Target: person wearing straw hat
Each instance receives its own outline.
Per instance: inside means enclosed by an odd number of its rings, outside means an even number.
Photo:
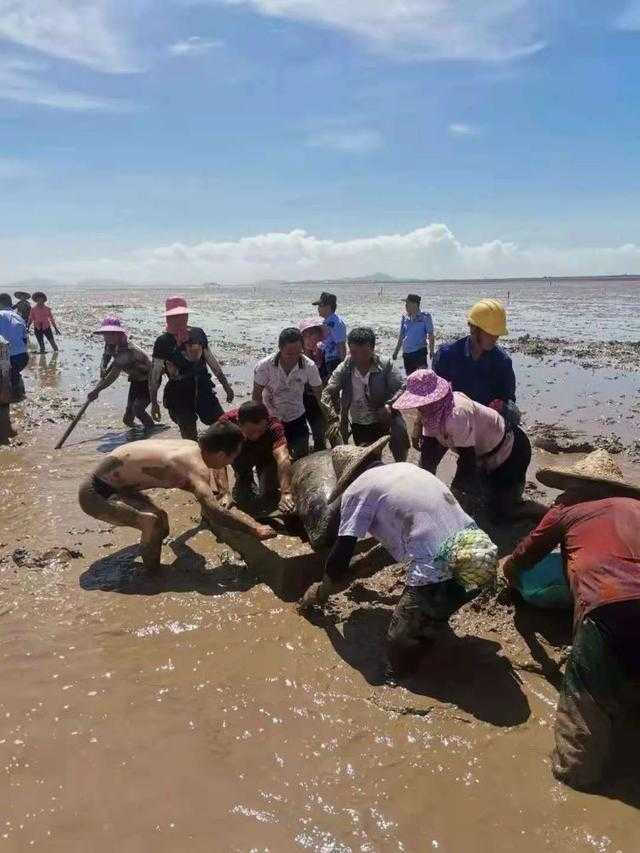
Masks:
[[[165,303],[166,331],[157,338],[154,344],[152,368],[149,383],[153,419],[158,422],[161,417],[157,397],[163,374],[167,374],[168,380],[164,390],[163,403],[169,413],[171,420],[179,426],[181,438],[197,440],[197,419],[208,425],[215,423],[224,412],[216,394],[208,369],[209,367],[225,391],[227,402],[231,403],[234,398],[234,392],[210,347],[208,338],[203,329],[188,325],[189,312],[186,300],[178,295],[167,299]]]
[[[448,488],[434,476],[410,463],[380,464],[379,457],[389,438],[384,437],[368,447],[337,446],[332,452],[338,481],[328,501],[340,499],[338,536],[328,556],[322,581],[311,586],[301,601],[301,611],[326,604],[331,594],[343,590],[355,577],[348,569],[358,539],[370,535],[379,541],[395,560],[406,565],[405,588],[395,609],[388,629],[386,682],[392,685],[414,672],[429,645],[445,630],[450,616],[495,576],[497,567],[497,547],[461,508]]]
[[[593,789],[605,780],[612,751],[615,725],[632,706],[640,705],[640,486],[627,480],[613,458],[605,450],[597,450],[573,466],[542,467],[537,474],[538,481],[563,492],[533,531],[518,544],[513,553],[500,563],[507,582],[515,586],[519,578],[559,545],[565,571],[574,601],[574,637],[558,701],[555,725],[555,748],[552,754],[552,769],[556,778],[577,789]]]
[[[39,350],[40,354],[46,353],[44,343],[45,337],[50,344],[54,352],[58,352],[58,347],[56,343],[52,329],[60,336],[60,332],[50,307],[45,304],[48,300],[47,294],[36,290],[31,297],[35,304],[31,309],[27,326],[29,328],[33,325],[34,333],[39,346]]]
[[[26,325],[28,324],[31,311],[31,306],[30,302],[31,294],[25,291],[17,291],[13,294],[17,301],[13,307],[13,308],[23,319]]]
[[[431,314],[420,310],[421,298],[418,294],[409,294],[406,298],[405,303],[406,313],[401,320],[399,336],[393,355],[393,360],[396,360],[402,347],[405,371],[407,376],[416,369],[428,367],[428,353],[433,361],[435,343],[433,322]]]
[[[497,519],[533,512],[539,517],[547,508],[522,499],[532,452],[529,438],[519,426],[510,424],[495,409],[479,404],[460,392],[454,392],[449,382],[437,375],[433,370],[424,369],[416,371],[408,377],[404,391],[393,403],[394,408],[402,411],[416,409],[418,414],[414,429],[414,444],[426,438],[435,439],[444,448],[472,448],[477,467],[488,493],[489,505]],[[421,457],[421,466],[435,474],[432,457],[424,453]]]
[[[129,389],[126,408],[122,420],[126,426],[133,427],[136,418],[141,422],[145,431],[152,431],[156,425],[146,410],[150,404],[149,385],[149,377],[151,369],[151,361],[147,354],[128,339],[127,332],[118,317],[106,317],[94,334],[104,337],[105,351],[114,358],[100,381],[88,395],[88,400],[95,401],[101,392],[114,383],[122,372],[129,378]]]

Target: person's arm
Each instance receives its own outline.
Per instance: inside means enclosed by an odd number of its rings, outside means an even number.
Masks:
[[[261,385],[254,381],[252,393],[252,399],[254,402],[263,403],[263,393],[266,386]]]
[[[292,475],[290,455],[286,444],[274,448],[273,453],[277,466],[279,484],[280,488],[280,498],[279,507],[280,511],[286,514],[293,512],[294,505],[291,488]]]
[[[429,355],[433,363],[435,347],[435,343],[433,319],[432,320],[431,314],[427,313],[425,316],[425,330],[428,341]]]
[[[56,333],[56,334],[60,335],[60,331],[57,325],[53,314],[50,308],[49,311],[49,315],[50,321]]]
[[[342,437],[340,431],[340,396],[347,363],[344,360],[334,371],[331,375],[327,384],[320,394],[320,403],[327,425],[327,437],[331,445],[334,446],[342,442]]]
[[[222,509],[227,509],[232,505],[233,501],[231,494],[227,469],[225,465],[225,467],[213,472],[212,473],[215,479],[218,490],[218,494],[217,498],[219,504]]]
[[[164,360],[159,358],[154,357],[152,361],[152,365],[149,377],[149,390],[152,409],[152,416],[154,420],[159,421],[161,416],[159,405],[157,399],[158,390],[160,386],[164,369]]]
[[[435,373],[441,377],[450,381],[452,381],[452,377],[448,358],[441,345],[436,352],[432,361],[432,368]]]
[[[338,592],[347,587],[352,579],[349,570],[350,564],[357,542],[357,536],[340,535],[336,540],[326,560],[323,578],[319,583],[312,584],[303,597],[300,604],[300,610],[306,610],[314,606],[322,606],[326,604],[331,594]]]
[[[212,491],[209,477],[199,473],[192,476],[186,490],[191,491],[201,505],[204,515],[214,528],[220,526],[250,535],[260,540],[268,539],[277,536],[274,529],[266,525],[261,525],[248,515],[237,509],[223,509],[215,498]]]
[[[392,356],[393,360],[397,360],[404,338],[404,328],[401,322],[400,330],[396,345]]]
[[[511,555],[506,558],[501,564],[504,575],[510,585],[515,585],[521,573],[532,568],[554,549],[561,542],[564,532],[562,521],[564,514],[563,507],[553,507],[546,514],[535,529],[519,543]]]
[[[507,357],[503,366],[500,399],[507,401],[516,401],[516,380],[511,358]]]
[[[234,401],[234,392],[213,352],[208,347],[204,349],[204,356],[206,362],[226,392],[228,404]]]
[[[337,342],[337,349],[339,357],[341,362],[346,358],[346,341]]]
[[[100,378],[102,379],[106,376],[108,371],[109,365],[113,357],[113,353],[105,348],[102,356],[100,368]]]
[[[87,396],[88,400],[95,401],[102,391],[114,383],[122,371],[118,363],[114,361],[114,363],[106,374],[96,386]]]

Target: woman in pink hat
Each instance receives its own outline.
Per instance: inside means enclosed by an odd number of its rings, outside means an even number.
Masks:
[[[142,424],[145,431],[153,431],[155,424],[146,410],[150,404],[149,385],[149,377],[151,369],[151,361],[145,352],[129,341],[126,330],[117,317],[107,317],[94,333],[103,337],[105,345],[104,366],[108,354],[113,359],[98,384],[88,395],[89,401],[95,401],[101,392],[115,382],[121,372],[128,376],[129,390],[125,412],[122,420],[127,427],[134,427],[136,417]]]
[[[299,329],[302,334],[304,354],[314,362],[320,371],[324,361],[324,353],[319,344],[324,340],[323,322],[320,316],[304,320],[299,323]],[[326,422],[320,404],[307,384],[304,395],[304,403],[307,419],[313,436],[314,446],[314,451],[326,450]]]
[[[234,400],[234,392],[209,346],[209,341],[203,329],[188,325],[189,313],[186,300],[182,297],[174,296],[167,299],[165,305],[166,331],[156,339],[153,350],[153,363],[150,381],[150,391],[153,418],[159,422],[161,416],[157,396],[164,373],[168,378],[163,397],[163,402],[172,420],[179,426],[181,438],[197,440],[197,420],[211,426],[224,414],[208,370],[210,368],[226,392],[227,403]]]
[[[522,498],[526,481],[526,474],[531,458],[531,445],[524,431],[515,424],[510,424],[494,409],[476,402],[460,392],[454,392],[449,382],[428,369],[414,371],[407,379],[404,393],[393,403],[394,408],[401,411],[414,409],[418,411],[414,429],[414,446],[420,447],[424,436],[434,438],[445,448],[473,448],[477,467],[486,484],[490,506],[496,517],[505,518],[522,512],[524,505]],[[434,466],[422,457],[420,465],[435,474]],[[535,504],[535,514],[539,515],[547,509]],[[532,502],[527,502],[532,510]]]

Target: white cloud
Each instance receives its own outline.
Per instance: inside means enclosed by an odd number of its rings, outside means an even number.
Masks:
[[[47,79],[47,63],[27,61],[14,57],[0,58],[0,99],[72,111],[98,111],[121,112],[130,110],[128,102],[91,96],[72,90],[62,89]]]
[[[362,128],[343,128],[335,127],[311,132],[307,139],[307,145],[311,147],[319,147],[346,153],[357,154],[363,154],[368,153],[381,147],[383,143],[383,137],[378,131]]]
[[[615,21],[615,25],[618,29],[631,31],[640,30],[640,0],[632,0]]]
[[[231,5],[245,5],[265,15],[330,27],[363,39],[373,48],[399,59],[452,59],[502,61],[525,56],[540,50],[545,45],[541,34],[545,19],[545,3],[532,0],[216,0]]]
[[[178,56],[187,56],[200,55],[206,53],[212,49],[222,47],[224,43],[220,40],[210,40],[204,39],[198,36],[193,36],[183,40],[177,41],[169,46],[168,51],[171,55]]]
[[[523,248],[514,243],[496,239],[478,244],[467,244],[458,239],[445,224],[432,224],[405,234],[389,234],[341,241],[320,238],[300,229],[284,233],[267,233],[231,241],[207,241],[195,244],[175,243],[119,256],[78,259],[77,251],[70,249],[66,262],[57,246],[52,261],[30,262],[33,257],[43,258],[46,252],[22,248],[25,260],[5,264],[5,280],[36,275],[48,276],[65,281],[82,278],[113,277],[134,283],[178,281],[189,285],[215,279],[227,283],[248,283],[265,278],[292,279],[356,276],[379,271],[402,277],[438,278],[457,277],[473,278],[506,276],[619,274],[640,269],[640,245],[630,244],[614,247],[579,247],[567,249]],[[11,246],[7,244],[5,258],[11,255]]]
[[[449,125],[449,133],[454,136],[464,137],[475,136],[479,135],[480,130],[476,127],[465,123],[453,123]]]
[[[21,46],[36,50],[53,57],[70,60],[103,72],[118,73],[137,70],[137,65],[133,59],[125,38],[117,25],[117,20],[122,14],[122,5],[115,0],[0,0],[0,37]]]

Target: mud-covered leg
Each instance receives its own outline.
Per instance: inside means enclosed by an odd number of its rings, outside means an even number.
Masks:
[[[88,515],[116,526],[130,527],[141,531],[141,554],[145,568],[151,570],[159,569],[162,543],[168,532],[168,520],[166,512],[158,507],[146,496],[140,493],[130,494],[115,494],[107,499],[96,492],[89,479],[80,487],[79,498],[80,506]]]

